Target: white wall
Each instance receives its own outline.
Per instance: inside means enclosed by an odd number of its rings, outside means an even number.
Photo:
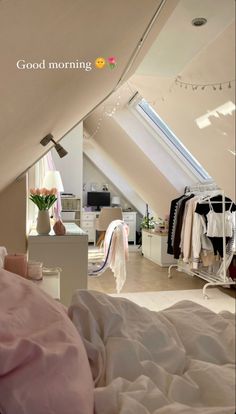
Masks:
[[[63,184],[64,188],[64,192],[71,193],[78,197],[82,199],[83,170],[83,158],[82,154],[83,138],[83,124],[81,123],[75,128],[65,136],[65,138],[59,143],[69,152],[65,157],[61,158],[59,156],[53,148],[52,153],[53,160],[55,164],[56,169],[60,171]]]
[[[83,205],[86,206],[87,200],[87,192],[91,190],[91,185],[95,183],[97,184],[97,191],[102,191],[103,184],[108,184],[108,190],[111,194],[111,198],[114,196],[120,196],[121,205],[122,209],[126,209],[130,207],[136,209],[132,205],[122,194],[119,190],[107,176],[98,168],[90,161],[85,154],[83,157],[83,181],[84,185],[83,198]]]
[[[147,202],[155,217],[164,217],[169,211],[170,200],[178,196],[178,192],[157,167],[150,160],[131,138],[127,132],[117,123],[115,118],[109,119],[104,119],[101,127],[94,139],[90,138],[87,142],[95,141],[98,148],[100,147],[100,152],[106,154],[113,163],[117,166],[117,170],[122,172],[122,176],[129,186],[138,196],[143,202],[145,213],[145,205]],[[85,122],[88,131],[95,129],[90,116]]]

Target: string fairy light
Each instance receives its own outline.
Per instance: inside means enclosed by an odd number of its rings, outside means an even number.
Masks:
[[[179,86],[180,88],[189,89],[193,91],[202,90],[211,89],[214,91],[218,90],[222,91],[222,90],[227,88],[230,89],[232,88],[232,83],[235,82],[235,79],[228,80],[223,82],[201,83],[194,83],[183,81],[179,78],[181,77],[179,75],[175,80],[175,84]]]
[[[124,88],[123,87],[121,92],[120,90],[117,94],[116,101],[112,103],[104,104],[101,110],[101,113],[97,121],[96,127],[95,127],[94,131],[90,134],[89,138],[94,138],[99,131],[105,119],[112,119],[117,110],[121,107],[122,92],[124,93],[128,91],[130,94],[130,92],[134,93],[131,87],[128,82],[127,82]]]

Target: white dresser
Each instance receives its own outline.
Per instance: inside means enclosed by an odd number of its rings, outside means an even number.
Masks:
[[[28,237],[28,250],[29,260],[43,262],[43,266],[51,268],[60,267],[62,270],[60,277],[60,294],[61,302],[67,306],[70,304],[71,299],[73,292],[77,289],[87,289],[88,258],[88,239],[87,234],[83,231],[74,223],[65,223],[67,233],[63,236],[56,236],[53,231],[48,235],[38,235],[35,229],[31,231]]]
[[[142,229],[142,252],[145,257],[163,267],[167,267],[172,264],[176,263],[176,260],[172,256],[167,253],[167,235],[162,233],[158,233],[151,230],[146,230]]]
[[[95,243],[96,236],[95,225],[95,221],[98,216],[99,218],[99,212],[82,212],[81,219],[81,227],[85,232],[88,236],[88,242]],[[136,243],[136,218],[137,212],[131,211],[127,212],[123,212],[123,220],[128,224],[129,228],[129,236],[128,241],[131,242]]]
[[[99,216],[99,212],[82,212],[81,217],[81,227],[83,230],[88,236],[88,242],[95,243],[95,221],[98,216]]]

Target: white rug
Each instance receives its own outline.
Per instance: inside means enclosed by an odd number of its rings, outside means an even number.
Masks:
[[[218,313],[224,310],[229,311],[235,314],[235,299],[225,294],[216,288],[210,288],[205,292],[209,295],[209,299],[203,299],[202,289],[184,290],[171,291],[151,292],[125,293],[115,294],[111,294],[111,296],[118,297],[123,297],[128,299],[132,301],[141,306],[143,306],[151,310],[158,311],[169,307],[179,301],[184,300],[190,300],[204,306],[217,313]]]

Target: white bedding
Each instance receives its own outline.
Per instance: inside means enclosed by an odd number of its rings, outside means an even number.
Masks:
[[[114,298],[98,292],[90,291],[76,291],[69,314],[84,340],[95,384],[95,406],[96,414],[203,414],[235,414],[235,342],[234,317],[231,313],[216,314],[197,304],[189,301],[183,301],[163,311],[155,312],[142,308],[123,298]]]

